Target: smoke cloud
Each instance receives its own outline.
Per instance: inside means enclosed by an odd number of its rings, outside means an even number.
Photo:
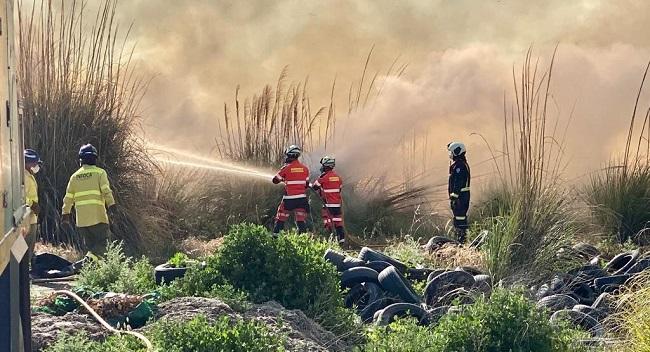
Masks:
[[[329,104],[329,91],[335,76],[339,87],[336,94],[342,128],[332,149],[326,152],[336,154],[340,165],[350,165],[370,173],[406,159],[416,162],[419,171],[430,170],[444,176],[447,163],[445,146],[450,140],[465,140],[471,160],[476,162],[490,158],[483,141],[474,132],[484,135],[490,142],[500,146],[504,93],[509,104],[513,102],[512,69],[519,70],[526,50],[532,45],[544,68],[556,44],[560,43],[551,90],[553,94],[550,115],[561,119],[563,127],[571,116],[566,145],[567,173],[576,177],[596,168],[621,151],[643,69],[650,58],[650,36],[646,35],[650,18],[650,2],[641,0],[603,1],[443,1],[342,1],[207,1],[140,0],[121,3],[118,9],[121,23],[135,22],[130,40],[137,44],[134,61],[142,75],[154,77],[143,105],[146,132],[152,139],[195,151],[213,146],[224,102],[232,102],[236,86],[240,84],[242,97],[258,92],[266,83],[274,83],[283,67],[288,64],[291,79],[309,78],[313,106]],[[348,86],[360,78],[366,56],[373,43],[375,47],[368,73],[384,72],[396,58],[410,66],[402,77],[382,77],[386,84],[373,107],[346,117]],[[419,135],[417,156],[405,150],[404,144]],[[647,108],[650,94],[644,94],[642,107]]]

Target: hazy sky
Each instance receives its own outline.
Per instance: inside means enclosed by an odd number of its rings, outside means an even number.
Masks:
[[[502,123],[503,95],[512,98],[512,67],[519,68],[527,49],[533,44],[535,56],[547,63],[555,44],[559,45],[552,88],[553,100],[551,114],[566,119],[575,104],[574,118],[569,127],[567,151],[572,176],[596,168],[620,149],[621,136],[625,133],[643,70],[650,57],[650,1],[636,0],[598,1],[490,1],[486,0],[372,1],[285,1],[132,0],[119,2],[118,17],[122,23],[134,22],[131,40],[137,44],[135,62],[141,73],[154,78],[142,106],[146,131],[151,138],[193,150],[213,145],[216,134],[216,119],[221,117],[224,102],[232,102],[236,85],[241,84],[243,97],[259,92],[266,83],[274,84],[283,67],[289,65],[289,79],[297,81],[309,76],[312,105],[327,105],[332,82],[335,76],[340,88],[337,92],[338,107],[346,107],[348,86],[359,79],[365,58],[371,46],[376,45],[370,65],[371,73],[387,69],[396,57],[408,66],[405,76],[388,78],[385,90],[372,112],[364,112],[347,126],[354,136],[336,145],[340,164],[346,161],[370,169],[384,158],[400,159],[399,153],[394,153],[395,142],[415,130],[430,131],[428,143],[432,155],[425,161],[445,169],[445,145],[451,138],[466,141],[475,160],[487,157],[482,141],[471,132],[481,133],[498,145]],[[650,94],[644,94],[642,107],[647,110]]]

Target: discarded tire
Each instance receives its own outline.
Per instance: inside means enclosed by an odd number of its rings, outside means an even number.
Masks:
[[[449,306],[440,306],[428,311],[429,318],[432,324],[433,323],[434,324],[438,322],[444,315],[448,313],[448,312],[451,307]]]
[[[359,259],[354,257],[346,256],[342,263],[341,269],[338,271],[342,272],[349,269],[363,266],[365,263],[365,261]]]
[[[538,301],[544,298],[553,294],[553,292],[552,292],[547,284],[542,284],[537,290],[535,294],[535,297]]]
[[[402,317],[409,316],[417,318],[420,324],[425,325],[429,323],[429,315],[420,305],[405,303],[396,303],[386,307],[380,311],[374,323],[380,326],[385,326],[393,322],[396,317]]]
[[[475,275],[474,278],[475,283],[473,289],[477,290],[480,292],[488,294],[491,293],[492,289],[492,284],[491,277],[488,275],[482,274],[480,275]]]
[[[382,271],[379,275],[378,280],[382,288],[387,291],[396,295],[404,301],[404,302],[409,303],[419,304],[421,300],[415,292],[408,281],[397,271],[395,267],[391,266]]]
[[[594,246],[590,244],[586,243],[578,243],[571,248],[585,259],[589,260],[599,255],[600,255],[600,251]]]
[[[173,267],[169,264],[165,263],[166,264],[161,264],[155,267],[154,272],[155,281],[157,285],[166,284],[172,283],[171,282],[176,279],[185,276],[187,270],[188,269],[184,267],[180,268]]]
[[[607,316],[607,312],[606,314],[603,310],[586,305],[577,305],[572,308],[572,310],[580,312],[588,315],[592,317],[598,321],[599,322],[603,321]]]
[[[580,304],[589,305],[593,304],[596,298],[596,293],[591,287],[591,286],[585,283],[581,283],[572,287],[572,294]]]
[[[631,275],[639,273],[646,270],[650,267],[650,258],[643,258],[638,261],[628,269],[625,273],[626,274]]]
[[[378,274],[375,270],[365,267],[356,267],[344,271],[341,275],[341,285],[346,288],[351,288],[358,284],[366,282],[378,283]]]
[[[437,302],[438,298],[450,291],[460,287],[470,290],[474,286],[475,282],[474,277],[469,273],[462,271],[449,271],[439,275],[429,282],[425,288],[424,295],[425,303],[428,305],[432,305]]]
[[[602,336],[604,332],[601,324],[594,318],[584,313],[574,310],[564,309],[556,312],[551,316],[550,321],[553,322],[557,322],[560,320],[565,320],[577,327],[579,327],[597,337]]]
[[[359,253],[358,258],[366,262],[379,261],[384,261],[389,263],[401,272],[405,272],[407,268],[407,265],[399,261],[384,254],[367,247],[363,247]]]
[[[335,266],[339,272],[345,270],[344,268],[343,270],[343,262],[346,257],[345,255],[339,252],[335,251],[331,249],[327,249],[324,255],[324,259]]]
[[[603,311],[606,315],[614,311],[616,305],[616,301],[613,296],[609,293],[602,293],[594,302],[591,307]]]
[[[390,263],[383,261],[370,261],[372,262],[365,263],[364,266],[368,268],[370,268],[378,272],[378,273],[382,271],[391,265]]]
[[[429,240],[425,246],[424,246],[426,250],[430,252],[435,250],[443,246],[443,245],[448,243],[459,244],[457,241],[444,236],[434,236]]]
[[[443,273],[448,271],[449,270],[442,269],[438,269],[433,271],[428,275],[427,279],[427,283],[430,282],[436,277]]]
[[[446,294],[439,298],[437,302],[435,302],[435,306],[448,306],[453,304],[456,305],[463,305],[472,304],[476,301],[469,291],[462,287],[461,287],[448,292]]]
[[[560,310],[566,309],[570,309],[579,303],[573,298],[567,295],[563,294],[555,294],[543,298],[537,303],[537,307],[541,308],[545,308],[553,313]]]
[[[568,273],[572,275],[576,278],[572,282],[587,283],[591,283],[595,279],[608,276],[607,272],[597,265],[588,264],[581,267],[577,269],[571,271]]]
[[[619,275],[623,274],[631,267],[635,264],[639,255],[639,249],[632,251],[619,254],[606,264],[605,270],[612,273],[612,275]]]
[[[469,266],[459,266],[454,269],[456,271],[464,271],[474,276],[478,275],[482,275],[483,273],[481,270],[475,267]]]
[[[344,303],[347,308],[351,308],[356,307],[358,311],[363,310],[369,304],[376,301],[382,297],[382,290],[378,285],[374,283],[366,282],[367,283],[358,284],[351,288],[345,298]]]
[[[600,293],[607,292],[609,293],[613,292],[626,282],[632,275],[615,275],[601,278],[594,280],[594,285],[597,291],[602,292]]]
[[[383,297],[367,305],[359,314],[362,322],[367,323],[373,321],[374,314],[379,311],[390,305],[395,303],[399,303],[397,299],[390,297]]]

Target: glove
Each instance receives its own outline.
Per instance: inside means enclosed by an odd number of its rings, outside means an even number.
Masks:
[[[273,184],[279,184],[281,182],[280,179],[276,176],[274,176],[272,180]]]
[[[451,199],[450,202],[450,206],[452,210],[456,208],[457,200],[458,199]]]
[[[63,214],[62,217],[62,223],[66,224],[70,224],[71,222],[71,214]]]
[[[34,214],[39,215],[40,211],[40,207],[38,203],[33,203],[30,208]]]

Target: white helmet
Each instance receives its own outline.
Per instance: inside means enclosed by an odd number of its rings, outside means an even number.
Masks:
[[[447,145],[447,149],[449,152],[449,156],[452,160],[455,157],[459,156],[466,153],[466,149],[465,145],[461,142],[452,142]]]
[[[299,146],[295,145],[290,145],[285,151],[285,155],[290,158],[298,158],[301,154],[301,150]]]
[[[325,167],[334,168],[335,166],[335,157],[325,156],[320,160],[320,164]]]

